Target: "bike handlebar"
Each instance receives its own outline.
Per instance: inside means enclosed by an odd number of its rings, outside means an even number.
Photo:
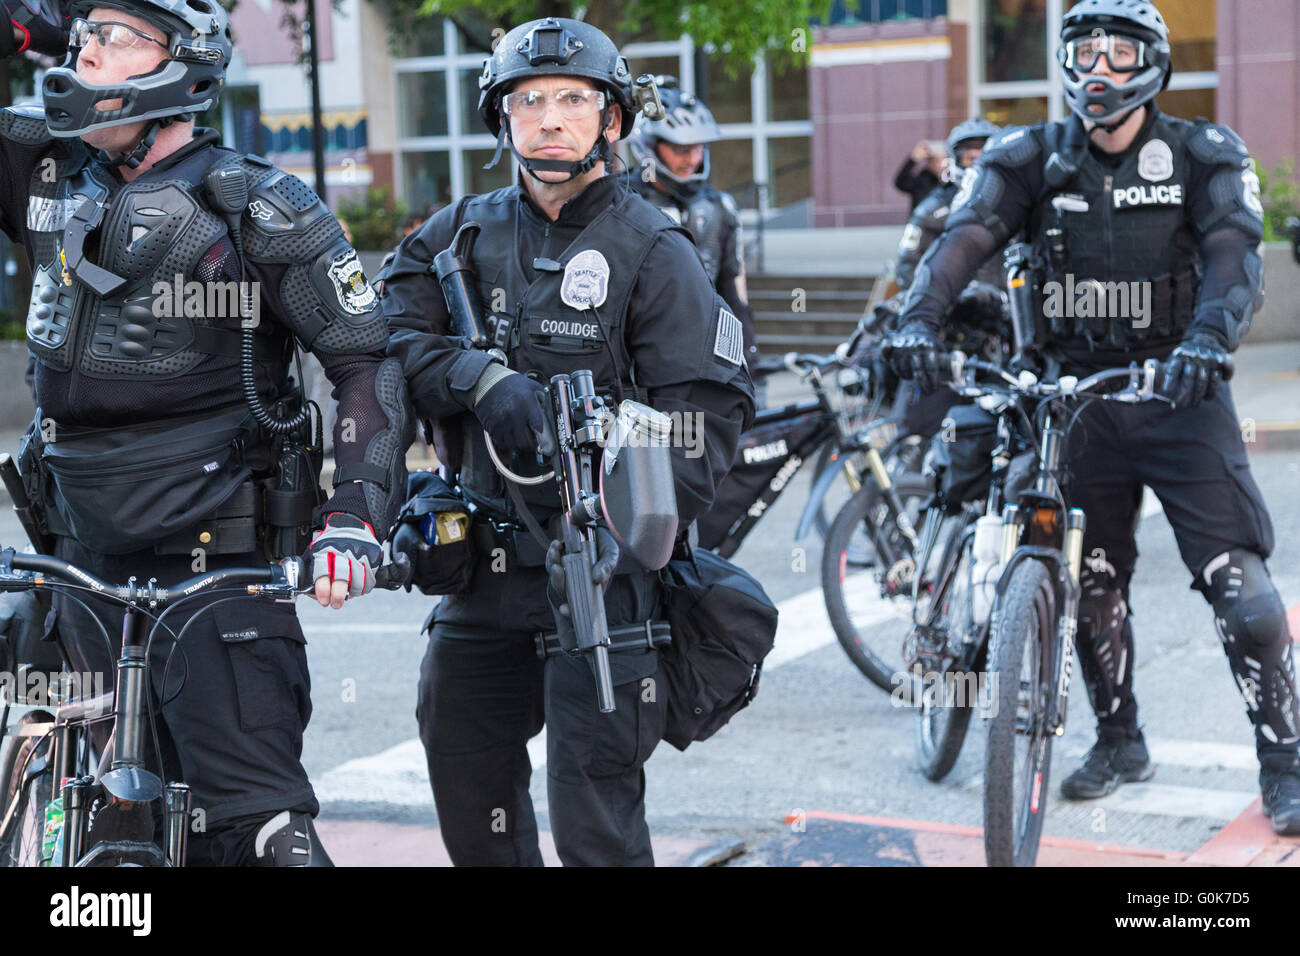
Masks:
[[[300,584],[304,566],[301,558],[291,557],[267,566],[226,568],[198,575],[169,588],[159,587],[153,579],[142,586],[132,581],[125,585],[110,584],[61,559],[37,554],[18,553],[6,548],[0,555],[0,591],[22,591],[42,586],[44,577],[51,577],[67,583],[78,583],[127,604],[163,607],[176,600],[185,599],[220,586],[246,586],[249,596],[288,598],[313,591],[314,583]],[[376,589],[395,590],[404,586],[413,571],[408,556],[398,552],[391,563],[382,566],[375,571]]]

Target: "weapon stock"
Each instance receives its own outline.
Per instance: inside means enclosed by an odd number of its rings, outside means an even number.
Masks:
[[[44,529],[35,512],[16,464],[8,453],[0,453],[0,477],[12,500],[14,510],[33,547],[37,548],[43,554],[53,554],[53,538]]]

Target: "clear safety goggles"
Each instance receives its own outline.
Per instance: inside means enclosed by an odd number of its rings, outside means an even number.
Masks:
[[[1064,45],[1064,67],[1079,73],[1093,72],[1102,54],[1106,57],[1111,72],[1123,73],[1137,71],[1147,66],[1149,54],[1147,44],[1134,38],[1116,34],[1089,34],[1066,41]]]
[[[559,89],[549,96],[541,90],[522,90],[513,92],[503,97],[503,110],[505,114],[526,121],[538,121],[545,115],[548,101],[554,102],[563,118],[572,121],[583,119],[592,115],[606,106],[606,95],[601,91],[586,89]]]
[[[124,23],[109,21],[98,22],[80,18],[72,19],[69,36],[69,45],[78,48],[86,47],[92,38],[97,39],[100,46],[123,50],[135,47],[143,40],[159,45],[165,50],[170,49],[166,43]]]

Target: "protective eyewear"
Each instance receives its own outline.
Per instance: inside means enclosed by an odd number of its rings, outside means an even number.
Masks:
[[[526,121],[538,121],[545,115],[548,101],[554,102],[563,118],[571,121],[585,119],[606,106],[606,95],[600,91],[584,89],[560,89],[549,96],[541,90],[524,90],[512,92],[503,98],[503,110],[505,114]]]
[[[1064,43],[1064,67],[1076,72],[1087,73],[1094,71],[1101,56],[1105,55],[1111,71],[1121,73],[1137,71],[1148,65],[1148,49],[1144,42],[1130,37],[1112,34],[1093,34],[1077,37]]]
[[[169,51],[168,44],[125,24],[111,21],[100,22],[77,18],[72,20],[69,39],[69,46],[80,48],[86,46],[92,37],[98,40],[100,46],[123,50],[137,46],[141,39],[154,43]]]

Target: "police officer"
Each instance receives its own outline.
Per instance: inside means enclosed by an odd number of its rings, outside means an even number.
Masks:
[[[629,184],[668,217],[691,232],[707,272],[729,309],[742,321],[747,361],[752,365],[757,356],[751,308],[747,300],[743,239],[738,209],[731,196],[710,184],[710,143],[721,140],[721,132],[708,107],[694,95],[682,91],[675,76],[656,77],[664,109],[664,117],[655,121],[642,114],[637,119],[627,145],[638,166],[626,174]]]
[[[1160,114],[1153,99],[1167,85],[1171,67],[1167,27],[1156,7],[1144,0],[1084,0],[1065,14],[1058,59],[1071,117],[1066,121],[1007,131],[992,141],[962,185],[945,231],[916,269],[893,359],[899,371],[933,382],[939,325],[947,304],[987,254],[1024,226],[1046,264],[1047,346],[1071,374],[1156,358],[1166,362],[1160,387],[1175,404],[1086,404],[1071,438],[1067,498],[1088,516],[1077,644],[1098,724],[1098,739],[1081,768],[1063,781],[1061,794],[1073,800],[1103,796],[1123,782],[1147,779],[1153,773],[1139,724],[1133,685],[1134,645],[1128,592],[1136,558],[1135,531],[1143,484],[1160,497],[1195,587],[1206,598],[1255,731],[1264,807],[1278,833],[1300,834],[1300,724],[1286,611],[1264,563],[1274,545],[1271,521],[1250,471],[1229,389],[1221,380],[1223,365],[1247,331],[1261,286],[1262,211],[1256,177],[1246,147],[1231,129],[1202,120],[1190,122]],[[1086,280],[1129,283],[1147,306],[1113,318],[1094,301],[1074,310],[1088,292],[1063,305],[1062,289],[1094,288]]]
[[[68,21],[57,9],[5,0],[4,54],[30,48],[67,60],[43,75],[44,107],[0,111],[0,226],[27,254],[35,277],[26,340],[36,359],[34,387],[42,425],[28,441],[42,440],[51,470],[58,451],[88,442],[142,456],[102,453],[89,483],[30,466],[24,478],[48,490],[47,513],[57,556],[110,581],[180,581],[203,569],[264,564],[275,551],[266,524],[315,526],[308,550],[317,601],[333,609],[373,588],[384,536],[406,490],[402,451],[412,432],[401,367],[384,357],[388,331],[354,253],[328,209],[302,182],[261,159],[220,148],[216,131],[194,128],[194,115],[215,106],[233,50],[227,17],[216,0],[112,0],[74,5]],[[206,825],[189,844],[193,862],[228,865],[329,865],[311,821],[319,807],[299,757],[311,706],[303,633],[292,606],[226,598],[195,615],[165,689],[161,685],[172,640],[156,636],[152,672],[165,777],[188,782]],[[275,481],[273,435],[262,422],[280,420],[292,336],[318,356],[356,433],[336,442],[336,491],[313,512],[314,476],[307,493]],[[58,634],[75,669],[112,676],[116,652],[105,647],[94,614],[111,636],[121,632],[121,607],[89,596],[78,602],[60,592],[54,598]],[[179,440],[208,432],[219,446],[186,469],[166,460]],[[180,627],[201,605],[192,601],[168,617]],[[252,380],[241,374],[241,347],[252,349]],[[240,306],[216,294],[241,281]]]
[[[999,127],[981,118],[973,118],[957,125],[950,132],[946,142],[948,158],[942,183],[929,193],[913,211],[900,240],[896,268],[896,281],[900,290],[905,290],[911,285],[916,265],[929,247],[942,231],[965,170],[971,167],[982,151],[987,140],[999,132]],[[1000,264],[994,255],[980,270],[977,280],[1001,285]]]
[[[528,740],[547,726],[548,807],[557,851],[565,865],[650,865],[653,861],[644,809],[644,764],[663,733],[666,698],[657,648],[611,653],[617,710],[601,714],[588,660],[561,655],[539,659],[535,635],[555,631],[542,546],[531,541],[485,450],[485,430],[496,447],[535,456],[542,419],[537,396],[552,375],[591,368],[600,394],[645,401],[694,430],[696,454],[675,428],[672,455],[678,515],[683,529],[709,504],[753,415],[752,386],[744,363],[740,321],[717,294],[684,232],[610,174],[612,143],[630,132],[638,104],[625,60],[601,30],[571,19],[546,18],[515,27],[499,41],[480,78],[479,115],[517,163],[516,185],[463,199],[440,211],[399,246],[383,302],[392,331],[390,352],[402,359],[416,411],[439,422],[438,454],[476,508],[473,531],[479,554],[467,590],[444,598],[431,615],[430,643],[422,666],[417,714],[443,837],[455,864],[540,865],[537,826],[529,794]],[[482,224],[472,255],[482,304],[507,363],[451,334],[442,290],[427,269],[434,256],[449,245],[460,222]],[[624,559],[607,587],[606,602],[610,630],[630,627],[642,634],[660,599],[656,577]],[[560,511],[554,484],[529,488],[524,502],[540,523]]]

